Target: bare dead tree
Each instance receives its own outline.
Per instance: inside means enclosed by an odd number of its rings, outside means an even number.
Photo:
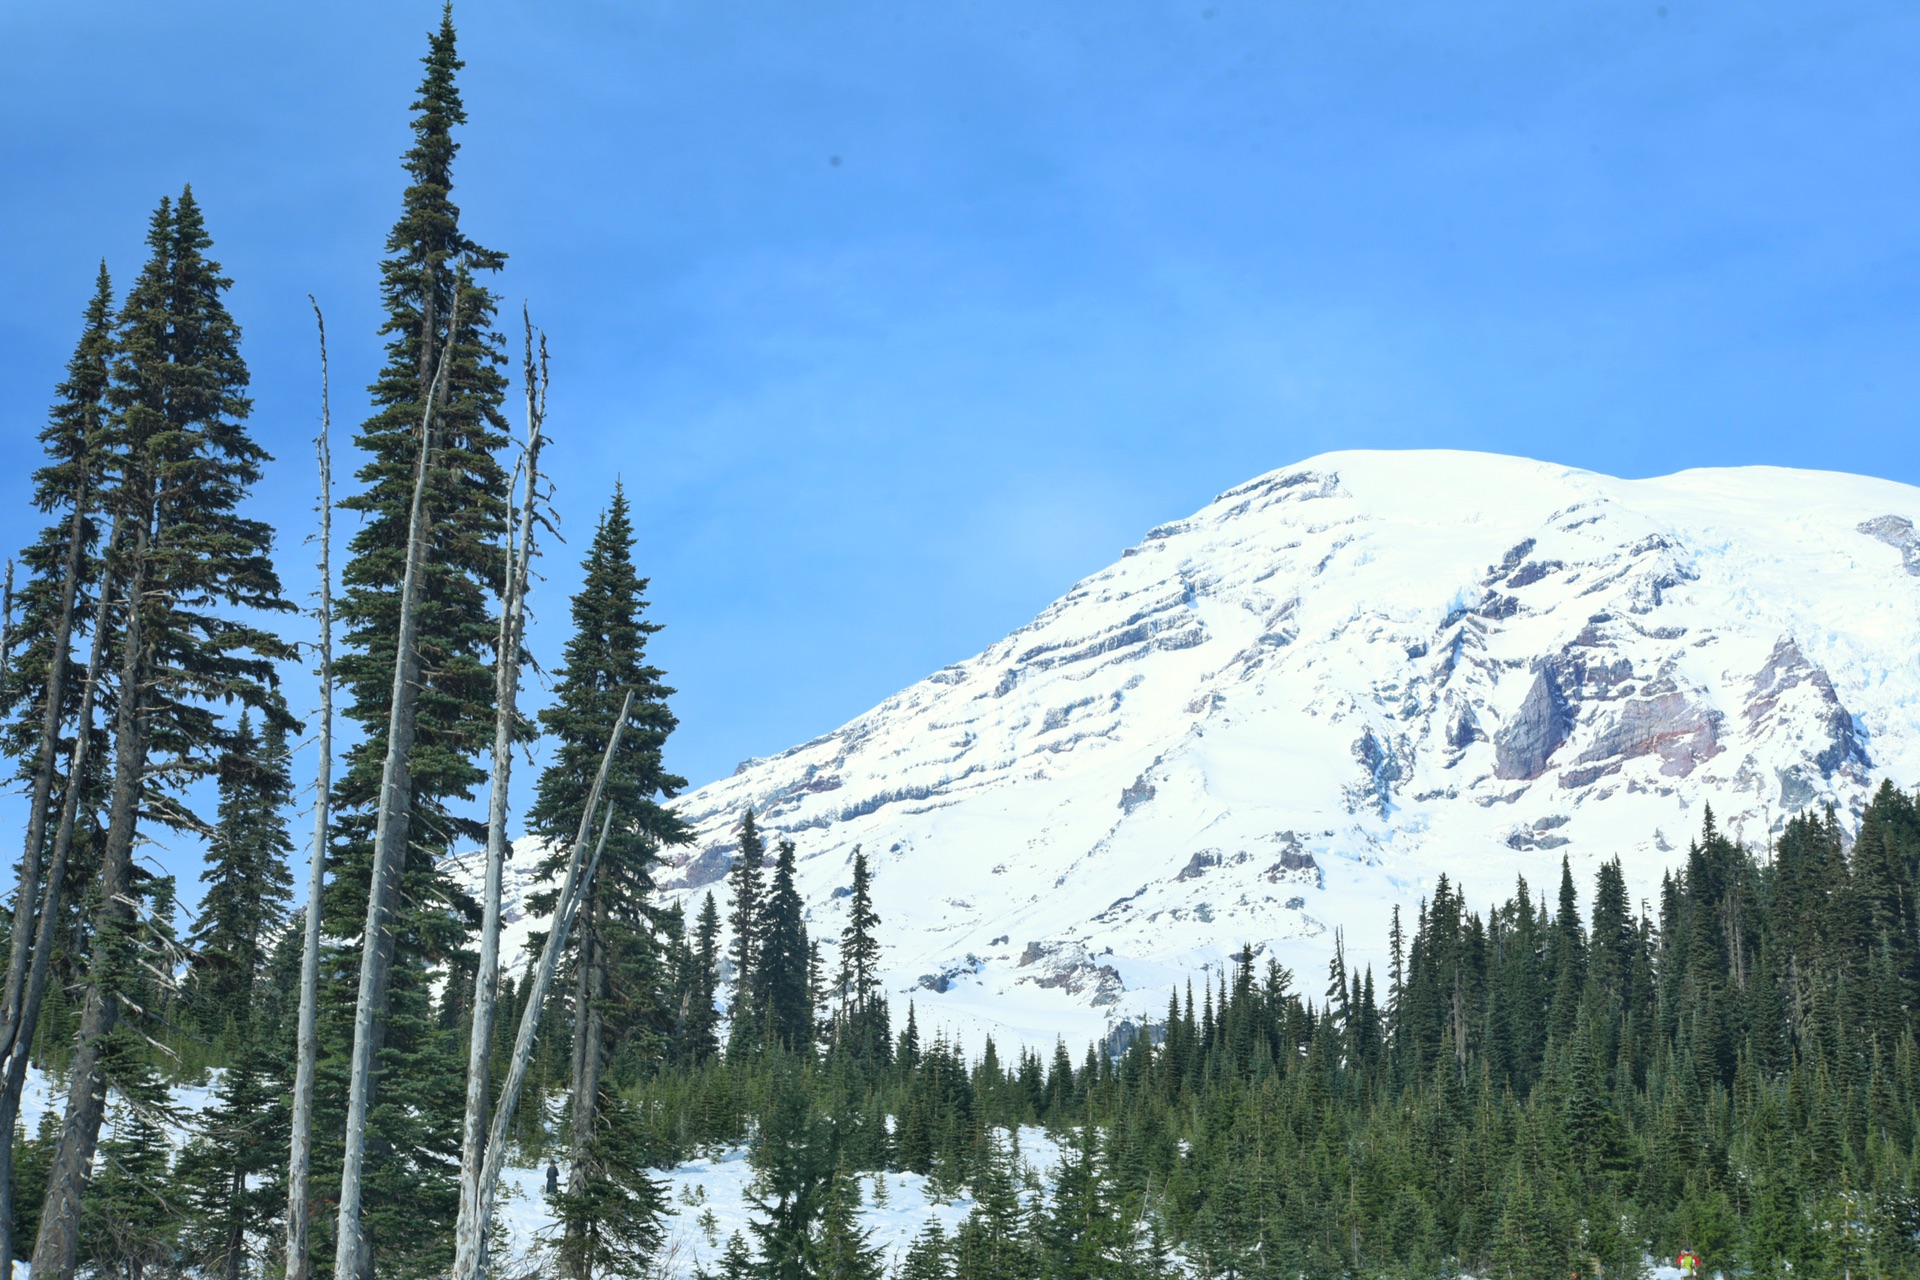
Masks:
[[[115,975],[124,962],[124,946],[132,930],[135,900],[132,895],[133,848],[141,798],[147,791],[152,657],[146,627],[150,534],[149,520],[135,515],[128,567],[126,623],[121,641],[119,691],[114,730],[115,763],[109,803],[109,821],[102,850],[99,900],[94,911],[86,993],[71,1065],[61,1136],[51,1166],[31,1268],[34,1276],[71,1278],[77,1266],[83,1190],[95,1153],[106,1101],[105,1052],[121,1008]]]
[[[83,460],[68,530],[57,612],[50,641],[45,698],[31,786],[24,848],[18,876],[4,987],[0,992],[0,1054],[11,1055],[20,1038],[32,1038],[33,1028],[22,1019],[24,987],[31,962],[29,949],[42,893],[42,877],[56,769],[77,600],[84,571],[92,493],[91,470]],[[10,1141],[0,1153],[0,1258],[13,1258],[13,1200],[12,1153]],[[0,635],[0,654],[11,659],[13,562],[7,561],[4,635]],[[0,1091],[0,1117],[5,1123],[4,1133],[11,1134],[20,1107],[19,1093]]]
[[[319,650],[320,711],[317,739],[318,762],[314,806],[314,825],[305,910],[289,1163],[286,1274],[289,1280],[310,1280],[310,1188],[313,1098],[317,1053],[318,976],[325,855],[329,834],[332,758],[333,682],[331,572],[331,481],[329,376],[324,319],[316,300],[310,295],[318,328],[322,380],[321,427],[317,442],[320,487],[319,574]]]
[[[456,1228],[456,1254],[468,1236],[478,1238],[479,1184],[485,1147],[489,1090],[488,1072],[497,995],[503,866],[507,851],[508,800],[526,600],[533,552],[547,379],[544,336],[536,366],[532,325],[523,308],[525,335],[523,372],[526,388],[527,434],[523,459],[524,485],[516,535],[509,531],[507,588],[503,599],[496,659],[496,718],[492,757],[482,925],[475,982],[462,1154],[459,1213]]]
[[[69,762],[68,778],[36,920],[32,915],[23,927],[16,912],[16,929],[26,929],[27,937],[16,934],[14,944],[22,953],[17,1004],[10,1003],[0,1068],[0,1132],[11,1133],[18,1119],[40,1011],[46,987],[80,797],[83,772],[92,735],[93,709],[108,648],[103,639],[110,615],[114,555],[123,525],[116,519],[103,559],[91,634],[93,638]],[[6,1250],[0,1257],[13,1258],[13,1198],[11,1142],[0,1153],[0,1243]],[[10,969],[7,992],[14,993],[14,971]],[[21,893],[25,893],[26,870],[23,862]]]
[[[571,849],[567,871],[538,964],[531,979],[508,1070],[493,1114],[476,1189],[476,1208],[468,1232],[457,1235],[453,1280],[479,1280],[484,1265],[484,1244],[510,1129],[528,1068],[542,1010],[575,917],[605,847],[613,817],[612,805],[607,807],[590,859],[587,853],[587,842],[611,766],[628,721],[634,694],[629,690],[609,738]]]

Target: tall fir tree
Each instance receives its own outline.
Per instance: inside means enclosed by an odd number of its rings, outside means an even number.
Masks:
[[[50,956],[40,956],[40,978],[35,982],[33,943],[43,911],[66,923],[78,895],[69,891],[84,877],[86,859],[60,870],[50,865],[57,820],[71,786],[89,793],[88,814],[98,811],[101,750],[92,742],[91,767],[75,780],[60,768],[70,757],[66,735],[98,736],[93,723],[76,724],[85,682],[75,643],[86,638],[89,589],[99,591],[102,556],[101,476],[114,331],[112,284],[103,261],[84,316],[82,333],[40,436],[46,462],[33,475],[33,506],[53,520],[19,557],[28,574],[13,602],[20,608],[19,645],[10,647],[0,678],[0,746],[17,762],[29,796],[26,841],[15,886],[0,1021],[0,1133],[11,1133],[17,1120]],[[15,1256],[15,1197],[10,1148],[0,1151],[0,1260]]]
[[[729,921],[731,935],[728,948],[731,976],[728,1011],[729,1021],[728,1056],[739,1056],[759,1044],[763,1026],[762,1008],[756,1002],[757,976],[761,947],[765,847],[751,808],[744,811],[739,829],[738,846],[729,875],[731,903]]]
[[[664,742],[676,724],[662,672],[647,660],[646,642],[660,627],[645,619],[647,583],[633,566],[634,533],[625,493],[619,485],[595,530],[571,608],[573,633],[563,652],[553,702],[539,717],[554,752],[528,815],[529,830],[564,851],[577,827],[608,738],[629,693],[628,727],[607,773],[604,795],[614,817],[604,850],[587,890],[570,941],[573,1055],[568,1196],[576,1208],[591,1206],[597,1219],[569,1218],[564,1254],[583,1280],[596,1266],[585,1232],[617,1232],[607,1215],[646,1215],[645,1197],[631,1191],[644,1183],[643,1166],[622,1167],[620,1159],[641,1157],[640,1145],[601,1134],[611,1103],[606,1073],[615,1045],[641,1058],[659,1058],[673,1029],[653,875],[663,849],[691,838],[684,825],[665,805],[686,783],[663,768]],[[565,854],[555,852],[538,869],[549,882],[565,875]],[[536,899],[536,909],[551,909],[555,891]]]
[[[193,954],[187,985],[190,1011],[207,1035],[224,1036],[230,1027],[242,1036],[252,1013],[256,983],[266,966],[270,941],[285,923],[292,893],[288,860],[293,848],[284,821],[292,790],[286,732],[284,725],[270,720],[259,735],[244,714],[233,744],[220,766],[217,819],[201,881],[205,884],[198,920],[187,938]]]
[[[810,1054],[814,1038],[814,1015],[809,978],[811,950],[804,919],[804,907],[795,882],[795,848],[791,841],[781,841],[762,914],[758,954],[753,976],[755,1006],[764,1023],[766,1042],[796,1054]]]
[[[689,994],[689,1008],[683,1033],[684,1052],[683,1061],[696,1065],[707,1062],[718,1051],[717,1031],[719,1012],[716,1005],[718,988],[720,951],[720,921],[714,895],[710,892],[705,895],[696,921],[692,943],[692,969]]]
[[[872,904],[872,878],[864,852],[856,847],[847,910],[847,921],[840,939],[840,966],[836,981],[836,1032],[841,1047],[859,1060],[884,1067],[890,1059],[891,1037],[888,1014],[879,979],[880,948],[877,935],[880,919]]]
[[[289,608],[271,562],[271,526],[238,513],[267,456],[244,428],[251,409],[238,329],[221,300],[230,283],[207,255],[212,240],[189,188],[176,203],[162,201],[149,227],[150,257],[120,312],[111,385],[107,501],[131,531],[126,550],[127,609],[120,638],[112,779],[84,1006],[76,1038],[62,1143],[50,1173],[33,1263],[37,1275],[68,1277],[77,1263],[81,1196],[104,1114],[106,1050],[136,958],[134,844],[140,818],[193,830],[205,824],[186,808],[180,792],[216,767],[236,733],[222,712],[235,701],[286,724],[273,693],[276,662],[292,656],[289,647],[254,620]]]
[[[493,328],[498,300],[478,279],[506,261],[465,234],[452,194],[456,128],[467,120],[456,78],[461,64],[449,5],[430,37],[403,165],[408,181],[380,270],[387,361],[370,391],[374,412],[359,430],[361,492],[339,503],[364,521],[350,542],[337,611],[346,632],[335,672],[362,737],[346,754],[334,794],[334,867],[327,894],[326,931],[339,942],[357,943],[367,916],[381,783],[393,708],[401,591],[423,421],[429,446],[424,486],[427,543],[417,586],[414,644],[397,714],[412,748],[404,754],[402,786],[387,817],[394,865],[381,894],[391,913],[373,951],[373,1061],[367,1163],[362,1173],[360,1270],[427,1267],[454,1215],[465,1065],[456,1028],[440,1025],[429,996],[429,971],[454,962],[476,917],[475,905],[439,870],[438,859],[460,840],[479,841],[483,825],[455,810],[486,778],[476,756],[491,740],[496,601],[503,586],[510,479],[497,456],[507,441],[503,339]],[[340,1132],[361,947],[335,945],[321,1035],[323,1055],[315,1103],[317,1132]],[[316,1181],[338,1166],[338,1148],[315,1152]]]

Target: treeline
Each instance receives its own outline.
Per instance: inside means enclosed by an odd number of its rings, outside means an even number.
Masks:
[[[1303,993],[1287,969],[1245,950],[1228,973],[1171,1003],[1164,1020],[1117,1055],[1025,1052],[1005,1062],[989,1040],[976,1060],[949,1043],[922,1046],[912,1013],[894,1044],[853,1037],[836,1005],[803,1052],[772,1043],[639,1085],[636,1095],[661,1119],[661,1160],[751,1138],[765,1190],[753,1242],[735,1241],[719,1276],[880,1276],[880,1264],[822,1263],[836,1206],[856,1193],[853,1172],[884,1168],[929,1174],[937,1193],[972,1194],[976,1208],[951,1239],[930,1224],[899,1274],[919,1280],[1068,1280],[1186,1273],[1211,1277],[1640,1276],[1647,1258],[1694,1250],[1712,1267],[1756,1276],[1915,1275],[1920,1235],[1920,1052],[1914,1019],[1920,988],[1920,810],[1890,784],[1876,795],[1851,843],[1832,813],[1793,818],[1773,848],[1756,854],[1707,825],[1652,904],[1632,904],[1618,860],[1601,865],[1584,906],[1565,862],[1552,905],[1521,881],[1508,901],[1476,913],[1443,878],[1407,930],[1394,912],[1389,972],[1350,971],[1337,947],[1324,993]],[[1024,1182],[1016,1133],[1037,1123],[1061,1135],[1066,1157],[1045,1184]]]

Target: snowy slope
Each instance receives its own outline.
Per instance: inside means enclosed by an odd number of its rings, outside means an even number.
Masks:
[[[1004,640],[913,685],[841,728],[696,790],[678,805],[699,836],[664,879],[692,910],[709,889],[723,899],[732,829],[747,806],[796,847],[815,937],[837,938],[854,848],[871,858],[895,1007],[916,999],[922,1022],[1025,1043],[1077,1042],[1165,1007],[1169,988],[1249,942],[1280,958],[1316,996],[1337,929],[1357,960],[1380,963],[1390,904],[1412,907],[1445,872],[1482,904],[1511,891],[1516,875],[1551,893],[1564,854],[1585,890],[1597,861],[1619,854],[1637,894],[1650,894],[1711,805],[1732,833],[1758,843],[1802,806],[1830,803],[1853,815],[1880,779],[1920,781],[1920,490],[1858,476],[1761,468],[1696,471],[1636,482],[1511,457],[1449,452],[1344,452],[1317,457],[1237,486],[1191,517],[1163,525]]]
[[[678,1279],[716,1265],[729,1237],[736,1233],[753,1245],[751,1187],[754,1177],[746,1147],[733,1147],[680,1164],[657,1175],[664,1185],[669,1210],[659,1261],[662,1274]],[[887,1172],[862,1175],[860,1220],[891,1274],[930,1219],[951,1236],[974,1206],[967,1190],[941,1199],[927,1177],[910,1172]],[[559,1234],[543,1197],[544,1175],[539,1169],[507,1169],[497,1217],[507,1239],[491,1270],[504,1280],[550,1274],[550,1246]],[[1063,1155],[1056,1137],[1029,1125],[1011,1135],[1023,1173],[1037,1186],[1047,1185]],[[1022,1200],[1031,1205],[1035,1193],[1026,1190]]]

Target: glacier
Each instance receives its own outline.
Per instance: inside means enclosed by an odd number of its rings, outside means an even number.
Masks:
[[[1723,829],[1759,847],[1798,810],[1829,805],[1851,820],[1883,778],[1911,787],[1920,763],[1920,488],[1841,473],[1744,466],[1630,480],[1519,458],[1447,450],[1325,453],[1234,487],[1191,516],[1160,525],[1003,640],[908,687],[838,729],[689,792],[675,805],[697,836],[662,869],[663,893],[693,914],[708,891],[722,903],[739,815],[751,806],[772,840],[792,839],[814,938],[838,939],[855,849],[869,857],[897,1027],[912,1000],[923,1033],[1041,1049],[1123,1035],[1164,1014],[1170,994],[1228,964],[1244,945],[1291,968],[1301,989],[1317,997],[1338,936],[1349,962],[1384,972],[1391,909],[1410,917],[1444,874],[1481,905],[1511,895],[1518,879],[1551,898],[1565,857],[1584,896],[1600,861],[1620,857],[1635,897],[1650,900],[1711,807]]]

